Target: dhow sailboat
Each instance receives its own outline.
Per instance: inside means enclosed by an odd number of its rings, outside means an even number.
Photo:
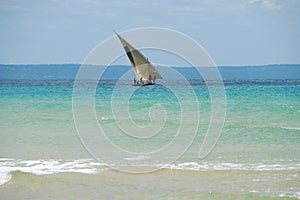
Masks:
[[[161,75],[159,74],[157,70],[149,60],[140,52],[136,49],[123,38],[115,31],[114,31],[122,44],[122,45],[131,64],[135,75],[133,86],[144,86],[155,85],[156,78],[157,79],[162,79]]]

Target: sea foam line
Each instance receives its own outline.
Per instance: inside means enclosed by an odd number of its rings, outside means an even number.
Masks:
[[[273,171],[290,170],[300,170],[300,163],[288,164],[275,164],[253,163],[224,163],[204,162],[200,163],[192,162],[186,162],[184,163],[180,163],[161,165],[155,165],[158,167],[168,169],[186,170],[201,171],[210,171],[217,170],[215,171],[228,170],[245,170],[264,171],[268,171],[275,170]]]
[[[7,183],[12,177],[10,172],[18,171],[35,174],[36,175],[44,175],[57,173],[70,172],[81,173],[92,174],[96,173],[100,170],[98,166],[102,166],[106,165],[91,159],[71,160],[34,160],[4,159],[0,159],[0,185]]]
[[[95,160],[91,159],[69,160],[28,160],[12,159],[8,159],[0,158],[0,186],[6,183],[12,178],[11,173],[15,171],[19,171],[23,172],[30,173],[37,175],[44,175],[57,173],[72,172],[79,173],[94,174],[104,170],[109,169],[109,165],[101,163]],[[136,165],[128,165],[126,166],[147,167],[152,167],[166,169],[186,170],[197,171],[240,170],[268,171],[271,170],[300,170],[300,163],[293,162],[293,163],[266,164],[264,163],[240,163],[218,162],[182,162],[184,163],[160,164],[148,164],[142,166]],[[131,163],[137,160],[147,160],[149,157],[134,157],[132,158],[123,158]]]
[[[300,130],[300,127],[281,127],[282,129],[293,130]]]

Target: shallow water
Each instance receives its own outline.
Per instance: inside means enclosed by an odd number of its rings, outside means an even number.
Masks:
[[[125,196],[129,199],[153,198],[180,199],[271,199],[300,198],[300,120],[300,81],[283,82],[279,81],[232,81],[225,83],[227,102],[226,120],[219,140],[212,152],[204,159],[199,159],[199,150],[206,134],[211,113],[210,95],[204,83],[195,82],[191,83],[197,97],[186,95],[182,101],[168,89],[159,85],[147,88],[141,88],[134,93],[128,104],[131,120],[127,116],[127,111],[124,107],[122,95],[117,96],[111,105],[114,86],[110,81],[97,87],[94,107],[98,125],[113,144],[122,149],[133,153],[128,156],[109,154],[112,146],[107,146],[102,137],[92,139],[83,145],[82,141],[91,137],[94,130],[89,121],[85,121],[87,131],[78,135],[73,119],[72,102],[73,82],[55,81],[6,81],[0,83],[0,117],[1,121],[0,160],[1,196],[5,199],[37,199],[73,199],[92,198],[106,199],[110,198],[121,199]],[[187,137],[194,132],[193,125],[200,120],[198,129],[192,144],[182,156],[163,154],[157,157],[148,153],[164,147],[174,138],[179,137],[179,145],[174,147],[174,151],[182,151],[181,145],[189,144],[184,135],[176,135],[180,123],[185,123]],[[160,119],[165,113],[168,117],[159,133],[144,140],[138,138],[124,136],[120,126],[139,137],[148,137],[155,128],[162,125]],[[181,121],[180,103],[185,103],[187,111],[192,116],[196,104],[200,109],[199,117]],[[156,171],[151,173],[134,175],[112,170],[111,168],[128,171]],[[132,129],[132,123],[140,127],[152,126],[149,132],[137,132]],[[85,116],[89,101],[82,99],[82,121],[86,120]],[[185,87],[176,82],[176,88],[183,93]],[[115,106],[116,113],[112,113],[111,106]],[[159,107],[150,108],[158,103]],[[102,154],[107,156],[101,159]],[[169,163],[169,159],[175,162]]]
[[[149,174],[135,175],[106,170],[94,174],[72,173],[63,173],[48,175],[35,175],[28,173],[17,171],[13,173],[13,179],[8,183],[0,188],[1,192],[1,196],[5,199],[31,199],[35,198],[42,199],[108,199],[112,198],[117,199],[139,199],[143,198],[152,199],[250,199],[295,199],[299,194],[291,189],[294,187],[299,187],[299,179],[293,178],[293,174],[287,171],[280,173],[272,171],[245,171],[241,170],[215,171],[164,170],[160,170]]]

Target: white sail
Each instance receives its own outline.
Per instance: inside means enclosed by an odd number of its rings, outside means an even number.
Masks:
[[[161,75],[158,72],[154,66],[149,62],[147,58],[131,45],[123,38],[117,33],[116,33],[123,46],[130,61],[133,68],[133,70],[136,76],[136,79],[139,80],[142,78],[144,80],[149,80],[162,79]]]

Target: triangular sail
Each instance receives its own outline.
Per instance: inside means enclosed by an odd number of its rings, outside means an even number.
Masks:
[[[123,38],[117,33],[116,33],[123,46],[130,61],[132,65],[134,73],[135,73],[137,80],[140,80],[141,77],[144,80],[162,79],[161,75],[158,72],[154,66],[149,62],[147,58],[131,45]]]

